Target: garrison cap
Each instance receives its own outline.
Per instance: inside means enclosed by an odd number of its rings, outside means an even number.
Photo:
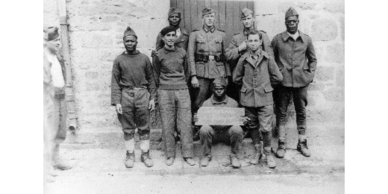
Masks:
[[[205,7],[202,11],[202,16],[208,15],[206,14],[216,13],[216,11],[214,9],[206,7],[206,9]]]
[[[49,26],[51,27],[47,27],[43,29],[44,35],[44,40],[49,41],[51,41],[57,38],[58,36],[59,38],[58,28],[53,26]]]
[[[135,36],[137,40],[137,35],[136,34],[132,28],[128,26],[126,30],[124,32],[123,38],[125,38],[127,36]]]
[[[178,29],[176,27],[172,26],[168,26],[164,28],[163,28],[160,33],[161,33],[162,36],[164,36],[168,33],[174,31],[174,32]]]
[[[253,11],[247,8],[243,8],[241,12],[241,19],[242,19],[250,15],[251,13],[253,16]]]
[[[285,20],[286,19],[291,16],[299,16],[299,15],[296,10],[292,7],[290,7],[287,11],[285,16]]]
[[[224,87],[226,87],[226,82],[224,78],[223,77],[220,77],[216,78],[213,82],[213,87],[216,87],[216,85],[220,85]]]
[[[169,10],[168,15],[169,18],[172,14],[179,14],[180,17],[182,14],[181,10],[177,8],[173,7],[172,6]]]

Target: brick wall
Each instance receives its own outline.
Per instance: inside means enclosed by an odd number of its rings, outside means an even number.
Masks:
[[[149,56],[154,45],[157,33],[168,24],[167,19],[167,14],[170,4],[168,0],[67,0],[67,10],[69,19],[72,68],[79,128],[83,132],[102,132],[121,131],[114,109],[110,104],[110,87],[112,63],[115,57],[124,51],[122,40],[123,30],[129,25],[135,30],[139,38],[138,49]],[[266,31],[270,38],[285,30],[284,19],[285,12],[291,5],[300,13],[300,30],[312,37],[318,58],[318,67],[315,80],[309,88],[308,125],[319,125],[329,123],[336,123],[343,124],[344,117],[344,4],[342,0],[320,1],[315,0],[307,1],[283,1],[256,0],[255,9],[258,28]],[[59,25],[57,17],[58,13],[55,1],[44,0],[44,24],[50,24]],[[295,113],[291,106],[289,125],[294,125]],[[153,114],[154,127],[157,122]]]

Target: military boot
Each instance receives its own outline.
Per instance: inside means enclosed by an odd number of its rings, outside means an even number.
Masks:
[[[285,154],[286,150],[285,149],[285,143],[286,142],[282,141],[279,140],[278,144],[278,148],[276,152],[276,156],[279,158],[283,158]]]
[[[195,165],[195,161],[191,158],[193,157],[185,157],[183,158],[186,163],[191,166],[194,166]]]
[[[173,157],[168,157],[166,160],[166,165],[169,166],[173,165],[175,158]]]
[[[310,157],[310,153],[307,146],[307,141],[305,138],[304,140],[300,140],[298,141],[297,150],[298,151],[303,155],[306,157]]]
[[[207,154],[206,156],[201,159],[201,166],[203,167],[207,167],[212,158],[212,155],[211,154]]]
[[[274,158],[271,154],[271,149],[270,147],[266,147],[265,149],[264,147],[264,153],[262,159],[267,165],[270,168],[275,168],[276,166],[276,162]]]
[[[230,155],[231,163],[231,164],[233,168],[240,168],[241,166],[240,160],[239,160],[237,156],[233,154],[234,155]]]
[[[152,167],[154,164],[151,158],[150,159],[149,151],[146,152],[142,151],[141,158],[141,162],[142,162],[144,163],[146,167]]]
[[[133,168],[135,159],[135,155],[133,151],[131,154],[128,150],[126,153],[125,166],[127,168]]]
[[[251,164],[256,165],[259,163],[260,158],[262,154],[261,144],[257,144],[253,147],[255,147],[255,152],[253,157],[251,161],[250,162]]]

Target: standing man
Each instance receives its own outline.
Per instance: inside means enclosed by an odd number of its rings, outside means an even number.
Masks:
[[[67,127],[66,123],[67,115],[65,95],[65,82],[66,84],[65,67],[63,61],[58,59],[59,51],[61,47],[60,39],[57,27],[49,27],[44,29],[43,75],[44,75],[43,81],[44,91],[44,130],[45,152],[45,165],[46,175],[51,176],[55,176],[54,168],[62,170],[67,170],[73,168],[65,163],[59,158],[59,145],[65,140]],[[49,180],[51,178],[45,177]]]
[[[194,102],[193,112],[196,113],[199,107],[201,107],[203,102],[210,97],[212,84],[215,78],[221,77],[226,78],[231,76],[231,72],[229,66],[225,60],[225,33],[217,29],[214,24],[216,13],[214,9],[208,8],[204,8],[202,11],[202,18],[203,24],[202,28],[196,29],[190,34],[188,50],[191,75],[191,83],[194,88],[200,88],[196,92]],[[227,79],[225,84],[228,84]]]
[[[284,78],[278,89],[277,94],[277,124],[279,131],[279,136],[278,149],[276,154],[279,158],[283,158],[285,154],[285,140],[286,142],[285,131],[286,117],[287,109],[292,96],[296,113],[296,119],[299,138],[297,149],[304,157],[309,157],[310,153],[307,146],[306,133],[306,117],[307,95],[308,86],[313,80],[316,68],[317,61],[312,40],[309,36],[299,31],[298,30],[299,18],[298,14],[294,8],[290,7],[286,13],[285,18],[286,31],[275,36],[271,43],[274,50],[275,59],[279,68],[282,73]]]
[[[111,90],[111,104],[116,107],[116,111],[123,130],[126,150],[126,156],[125,165],[128,169],[134,167],[135,156],[134,152],[135,146],[135,142],[134,138],[136,127],[140,137],[141,161],[148,167],[153,167],[153,162],[149,155],[150,139],[150,128],[149,124],[150,120],[149,110],[153,111],[155,104],[154,102],[156,90],[153,72],[149,58],[145,55],[136,50],[137,43],[137,34],[128,26],[124,33],[123,40],[126,51],[116,57],[113,63]]]
[[[174,133],[176,130],[180,132],[180,139],[182,146],[182,155],[185,162],[191,166],[196,165],[193,159],[193,132],[191,128],[192,121],[190,97],[187,84],[188,79],[190,75],[187,59],[187,55],[183,48],[175,47],[176,32],[174,26],[169,26],[162,29],[161,33],[164,46],[162,49],[158,50],[156,55],[153,60],[154,74],[156,83],[158,90],[158,97],[160,108],[162,124],[162,135],[165,149],[166,161],[166,165],[170,166],[174,163],[175,155],[175,149],[176,143]]]
[[[175,44],[176,47],[181,48],[187,51],[187,49],[189,38],[189,33],[183,28],[179,26],[182,19],[182,11],[178,9],[173,7],[169,9],[168,15],[168,19],[169,25],[175,28],[176,35]],[[157,37],[156,44],[156,51],[164,47],[164,41],[162,40],[162,36],[160,32]]]
[[[251,30],[256,29],[255,20],[253,13],[253,11],[247,8],[243,8],[241,12],[241,22],[243,26],[242,30],[234,35],[226,51],[226,59],[229,61],[230,65],[231,72],[233,72],[238,60],[247,50],[247,43],[246,43],[248,32]],[[273,55],[273,52],[271,46],[270,40],[268,36],[265,31],[259,30],[263,40],[262,47],[261,49],[271,55]],[[231,97],[238,101],[239,99],[239,92],[240,88],[236,85],[234,83],[230,83],[227,90],[227,94]]]
[[[215,126],[203,125],[200,129],[200,136],[201,148],[203,156],[204,156],[201,161],[201,166],[206,167],[212,158],[211,152],[212,142],[222,141],[231,145],[231,154],[230,156],[232,167],[236,168],[240,168],[241,166],[238,156],[239,156],[242,148],[243,134],[243,129],[239,126],[217,125]],[[213,83],[212,86],[213,95],[209,99],[204,102],[202,107],[226,107],[237,108],[239,104],[234,100],[228,97],[225,93],[226,83],[224,78],[216,78]]]
[[[249,49],[243,56],[241,56],[233,73],[233,81],[237,84],[242,86],[240,93],[240,104],[245,107],[245,114],[249,119],[248,129],[259,131],[252,137],[256,152],[254,157],[251,161],[252,164],[258,164],[261,155],[264,157],[263,159],[267,164],[269,168],[276,168],[276,163],[271,154],[271,138],[273,110],[273,98],[272,93],[273,89],[272,85],[275,85],[282,81],[283,77],[278,68],[272,56],[261,50],[262,38],[257,30],[252,30],[248,32],[247,42]],[[262,155],[262,151],[260,141],[260,134],[263,139],[264,154]]]

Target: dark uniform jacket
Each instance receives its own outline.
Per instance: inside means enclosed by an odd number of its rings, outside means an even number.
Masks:
[[[203,78],[214,79],[218,77],[222,77],[231,76],[231,72],[229,66],[225,61],[225,33],[215,28],[213,30],[209,30],[205,28],[201,28],[193,31],[190,35],[188,49],[191,76],[195,76]],[[216,59],[211,61],[210,58]]]
[[[257,60],[253,59],[251,52],[247,52],[242,56],[241,56],[233,73],[233,81],[237,84],[242,86],[240,93],[240,102],[242,106],[249,107],[260,107],[274,104],[272,94],[273,88],[270,84],[275,85],[282,81],[283,77],[278,68],[272,56],[264,51],[260,51],[259,55]]]
[[[285,32],[279,34],[274,37],[271,43],[274,51],[275,60],[284,78],[281,84],[286,87],[303,87],[309,84],[313,81],[317,63],[317,61],[314,48],[312,43],[312,39],[307,35],[299,31],[299,36],[296,41]]]
[[[184,28],[180,28],[181,34],[175,41],[175,46],[181,48],[183,48],[186,52],[187,50],[189,38],[189,34]],[[164,43],[162,39],[162,35],[159,33],[157,37],[156,44],[156,51],[157,51],[164,47]]]

